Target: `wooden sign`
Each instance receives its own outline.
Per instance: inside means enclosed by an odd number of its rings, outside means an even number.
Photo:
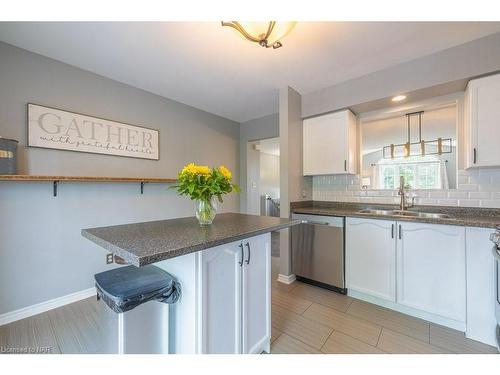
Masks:
[[[152,129],[132,125],[99,118],[29,103],[28,108],[28,146],[73,151],[130,157],[148,159],[159,160],[159,131]]]

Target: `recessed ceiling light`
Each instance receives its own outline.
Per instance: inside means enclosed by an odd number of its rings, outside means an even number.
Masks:
[[[393,103],[394,102],[398,102],[406,99],[406,96],[404,95],[398,95],[392,98]]]

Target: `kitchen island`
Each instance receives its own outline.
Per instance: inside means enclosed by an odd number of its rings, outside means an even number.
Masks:
[[[172,274],[181,284],[181,298],[170,310],[169,348],[171,353],[193,354],[198,353],[252,353],[269,352],[271,331],[270,316],[271,294],[271,249],[270,232],[290,227],[300,223],[293,220],[233,213],[218,214],[211,226],[200,226],[194,217],[155,221],[81,230],[83,236],[135,266],[154,264]]]

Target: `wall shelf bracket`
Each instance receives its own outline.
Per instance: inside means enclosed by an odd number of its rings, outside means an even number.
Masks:
[[[148,182],[142,181],[140,183],[140,193],[143,194],[144,192],[144,185]]]
[[[55,181],[57,180],[53,181],[53,197],[57,197],[58,187],[58,185],[59,181]]]

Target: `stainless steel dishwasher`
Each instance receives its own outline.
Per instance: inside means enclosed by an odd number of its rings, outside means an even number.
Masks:
[[[302,224],[292,227],[291,233],[292,253],[292,270],[298,280],[346,294],[345,281],[345,264],[344,233],[345,217],[324,216],[297,214],[292,214],[293,219],[301,220]]]

